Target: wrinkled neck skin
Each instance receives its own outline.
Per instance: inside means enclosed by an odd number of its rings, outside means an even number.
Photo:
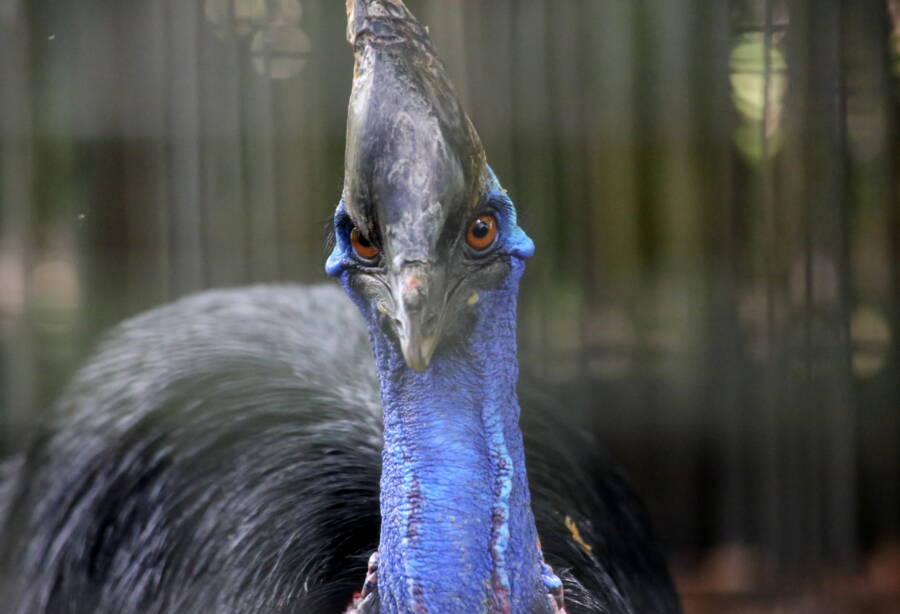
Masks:
[[[522,436],[518,424],[516,340],[516,293],[524,262],[511,257],[510,272],[501,287],[480,294],[475,325],[467,339],[438,351],[426,372],[418,373],[408,368],[395,342],[379,328],[369,306],[357,300],[369,323],[384,407],[384,434],[378,586],[382,614],[469,612],[529,614],[548,611],[546,591],[541,579],[541,558],[526,477]]]

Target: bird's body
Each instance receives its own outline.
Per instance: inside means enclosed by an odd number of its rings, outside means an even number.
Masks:
[[[356,59],[348,122],[344,191],[334,217],[335,242],[325,271],[339,281],[350,301],[333,289],[284,287],[211,292],[150,312],[121,325],[63,395],[49,426],[15,473],[12,498],[0,545],[7,596],[15,614],[271,612],[382,614],[676,614],[679,604],[640,505],[618,473],[582,436],[537,405],[521,411],[517,386],[516,315],[518,284],[535,246],[518,223],[515,206],[491,170],[476,131],[463,111],[427,34],[400,0],[348,0],[348,34]]]
[[[55,408],[50,424],[7,486],[14,496],[3,534],[2,601],[8,614],[145,614],[185,612],[335,614],[342,612],[362,583],[368,556],[378,545],[382,422],[378,382],[365,327],[353,305],[334,287],[273,286],[211,292],[191,297],[132,319],[113,331]],[[557,418],[550,401],[538,399],[522,413],[535,517],[547,562],[564,577],[568,612],[673,613],[678,608],[643,510],[622,476],[590,440]]]

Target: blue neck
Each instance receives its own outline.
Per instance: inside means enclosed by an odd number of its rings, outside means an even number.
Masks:
[[[502,288],[481,293],[477,306],[477,322],[468,339],[436,355],[429,369],[419,374],[408,368],[395,344],[373,325],[371,332],[384,405],[384,440],[381,504],[382,520],[378,579],[381,611],[387,614],[414,612],[541,612],[546,606],[546,592],[541,581],[541,560],[527,482],[522,436],[518,426],[515,297],[523,262],[513,259],[511,274]]]

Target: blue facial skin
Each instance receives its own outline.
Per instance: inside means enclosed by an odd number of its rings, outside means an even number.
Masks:
[[[363,274],[350,244],[348,219],[342,203],[335,214],[337,243],[326,265],[327,274],[337,277],[368,322],[381,387],[384,412],[384,437],[378,582],[381,611],[387,614],[415,612],[447,613],[508,612],[517,614],[551,612],[528,489],[516,391],[516,296],[526,260],[534,253],[533,243],[517,224],[515,208],[490,172],[491,181],[484,201],[491,202],[500,225],[493,254],[505,263],[505,273],[466,304],[475,315],[463,338],[442,339],[428,369],[420,373],[408,367],[395,340],[382,329],[375,302],[356,291],[353,276]]]

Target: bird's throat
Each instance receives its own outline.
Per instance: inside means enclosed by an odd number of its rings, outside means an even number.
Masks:
[[[543,612],[546,595],[541,579],[541,560],[528,489],[516,393],[515,294],[505,289],[484,293],[480,301],[477,322],[468,339],[449,350],[438,353],[427,371],[418,374],[407,367],[394,342],[373,330],[373,339],[384,407],[384,441],[381,504],[382,519],[378,584],[382,612],[394,614],[410,612]]]

